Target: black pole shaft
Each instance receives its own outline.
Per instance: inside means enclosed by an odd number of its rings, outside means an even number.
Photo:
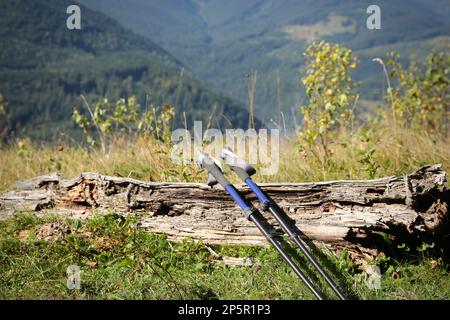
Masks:
[[[309,279],[306,276],[298,267],[286,253],[281,246],[276,240],[272,234],[266,229],[263,223],[264,219],[259,211],[256,211],[250,215],[249,218],[257,227],[260,231],[266,238],[275,248],[283,258],[294,271],[299,278],[300,278],[319,300],[324,300],[324,297],[322,293],[316,289]]]
[[[283,230],[290,238],[300,249],[309,261],[322,276],[332,289],[338,296],[342,300],[346,300],[345,296],[319,264],[314,258],[302,242],[300,241],[299,236],[292,226],[290,221],[286,221],[284,212],[280,212],[280,209],[274,205],[269,205],[268,209],[280,225]]]

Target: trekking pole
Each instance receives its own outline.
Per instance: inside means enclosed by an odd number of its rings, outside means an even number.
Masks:
[[[275,237],[267,227],[268,223],[259,211],[241,195],[237,189],[224,177],[220,164],[217,160],[205,154],[201,154],[196,160],[197,163],[207,170],[208,174],[208,180],[207,184],[211,187],[218,183],[224,188],[243,211],[247,219],[253,222],[260,231],[273,246],[293,270],[296,274],[306,285],[319,300],[323,300],[324,298],[323,294],[317,289],[316,289],[312,283],[293,261],[283,249],[280,243],[278,243]]]
[[[256,170],[250,165],[243,160],[239,158],[229,149],[222,149],[221,156],[232,170],[238,175],[257,197],[261,203],[264,209],[269,211],[280,225],[282,229],[299,248],[309,261],[322,276],[328,284],[341,300],[346,300],[345,296],[342,292],[314,258],[304,244],[300,241],[300,237],[292,223],[291,219],[287,215],[276,203],[267,197],[257,184],[252,181],[251,176],[256,173]]]

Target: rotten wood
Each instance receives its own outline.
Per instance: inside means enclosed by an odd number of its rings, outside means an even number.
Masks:
[[[211,189],[204,184],[182,183],[157,183],[140,181],[128,178],[103,176],[97,173],[84,173],[75,179],[66,180],[56,173],[17,183],[17,188],[0,195],[0,219],[6,219],[16,211],[34,211],[40,214],[56,214],[79,218],[87,217],[97,212],[111,211],[122,214],[136,213],[141,216],[141,227],[150,232],[166,234],[170,239],[177,241],[187,237],[198,239],[210,244],[233,244],[266,245],[266,241],[251,222],[247,221],[239,209],[221,188]],[[298,228],[311,239],[335,246],[368,248],[373,247],[373,241],[381,231],[391,237],[414,238],[439,234],[449,224],[448,193],[445,187],[447,175],[438,164],[424,167],[409,175],[362,181],[340,181],[309,183],[281,183],[261,184],[262,189],[276,201],[295,222]],[[256,205],[256,199],[244,185],[237,187]]]

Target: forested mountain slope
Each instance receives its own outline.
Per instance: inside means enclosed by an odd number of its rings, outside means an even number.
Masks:
[[[419,0],[404,1],[396,0],[380,0],[375,3],[381,7],[381,30],[370,30],[366,28],[367,8],[374,2],[363,0],[217,0],[80,0],[85,4],[111,16],[135,31],[152,39],[189,67],[204,80],[245,103],[247,96],[247,74],[253,70],[258,70],[256,90],[256,107],[259,115],[267,122],[275,116],[279,106],[290,117],[292,108],[298,109],[299,104],[305,101],[302,89],[298,82],[304,62],[302,52],[312,40],[323,39],[338,42],[356,51],[360,55],[361,65],[354,78],[361,82],[361,99],[377,100],[384,94],[382,68],[371,61],[375,57],[384,57],[387,51],[398,50],[405,59],[412,54],[421,57],[432,48],[447,49],[450,42],[450,21],[448,0],[431,1]]]
[[[138,96],[142,106],[153,104],[158,105],[164,103],[176,104],[176,125],[182,125],[182,115],[185,111],[189,124],[194,120],[207,120],[215,106],[215,124],[228,125],[230,120],[235,126],[246,127],[248,119],[247,112],[236,102],[222,95],[214,93],[194,78],[189,70],[154,42],[123,27],[114,20],[82,6],[82,30],[69,30],[66,25],[66,9],[73,2],[62,0],[1,0],[0,8],[0,94],[4,95],[12,107],[11,112],[13,130],[43,139],[51,139],[60,131],[75,128],[70,118],[73,106],[82,106],[79,98],[80,94],[87,95],[91,102],[104,96],[112,99],[134,95]]]

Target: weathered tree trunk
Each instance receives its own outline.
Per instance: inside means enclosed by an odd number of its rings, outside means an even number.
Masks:
[[[141,226],[150,232],[167,234],[170,239],[180,240],[186,237],[201,239],[210,244],[236,244],[267,245],[265,240],[251,222],[247,221],[239,209],[222,189],[209,189],[205,184],[179,183],[150,183],[127,178],[109,177],[94,173],[83,173],[76,179],[64,180],[57,173],[17,183],[17,188],[0,196],[0,218],[6,218],[16,211],[36,211],[44,214],[53,213],[75,217],[86,217],[95,212],[108,210],[123,214],[134,212],[142,215]],[[432,236],[441,232],[448,224],[448,193],[445,189],[446,175],[439,165],[425,167],[412,174],[401,177],[393,177],[364,181],[341,181],[310,183],[283,183],[261,184],[262,188],[295,220],[297,227],[312,239],[339,246],[369,248],[380,231],[392,237],[409,237]],[[246,187],[238,186],[243,193],[256,204],[255,198]]]

